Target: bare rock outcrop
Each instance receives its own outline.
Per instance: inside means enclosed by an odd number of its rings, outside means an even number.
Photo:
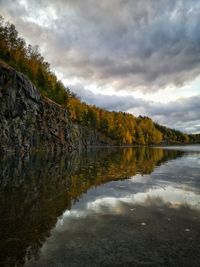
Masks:
[[[47,98],[42,96],[36,88],[25,75],[15,70],[0,60],[0,152],[2,153],[6,151],[28,151],[41,149],[44,150],[71,150],[91,146],[106,145],[112,142],[111,141],[98,132],[89,128],[74,124],[69,119],[67,111],[59,105]]]

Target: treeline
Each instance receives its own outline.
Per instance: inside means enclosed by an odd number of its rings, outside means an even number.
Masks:
[[[161,131],[157,130],[153,122],[150,118],[141,116],[137,118],[130,114],[122,112],[111,112],[104,109],[99,108],[93,105],[88,105],[85,103],[80,101],[77,97],[72,96],[69,98],[68,109],[71,120],[78,123],[98,130],[107,136],[114,140],[116,140],[117,144],[136,144],[141,145],[158,144],[162,142],[162,136]]]
[[[77,98],[73,96],[69,98],[68,109],[71,120],[78,123],[92,128],[97,129],[104,134],[112,139],[117,141],[118,144],[127,144],[142,145],[161,144],[159,143],[170,144],[189,143],[190,141],[189,135],[176,130],[171,129],[160,125],[152,121],[149,117],[143,116],[136,117],[131,114],[123,112],[111,112],[104,109],[99,108],[93,105],[88,105]]]
[[[93,105],[89,105],[83,102],[59,81],[54,73],[50,71],[50,66],[41,55],[38,50],[38,46],[27,45],[24,39],[18,36],[18,33],[14,25],[4,21],[2,17],[0,17],[0,58],[2,59],[17,70],[27,75],[30,80],[34,83],[41,93],[43,95],[47,97],[66,108],[72,121],[91,128],[96,129],[105,135],[115,140],[117,144],[129,144],[146,145],[163,143],[185,143],[189,142],[189,136],[180,132],[155,124],[149,117],[135,117],[131,114],[120,112],[111,112],[97,107]]]
[[[200,144],[200,134],[190,134],[189,137],[190,142],[196,144],[198,144],[196,143]]]
[[[160,125],[156,123],[154,124],[157,130],[158,129],[162,134],[162,138],[164,143],[168,144],[173,143],[188,143],[190,142],[190,138],[189,135],[183,133],[177,130],[171,129]]]

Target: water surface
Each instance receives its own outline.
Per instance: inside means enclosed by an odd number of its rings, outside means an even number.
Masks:
[[[184,147],[152,148],[97,149],[82,153],[45,155],[41,154],[27,157],[5,156],[0,160],[0,202],[1,206],[0,217],[0,262],[2,266],[200,266],[200,146],[188,146]]]

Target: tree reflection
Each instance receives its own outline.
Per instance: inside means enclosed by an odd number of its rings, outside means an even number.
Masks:
[[[0,243],[1,259],[0,265],[5,266],[20,266],[24,264],[25,258],[37,258],[39,249],[46,238],[57,221],[57,219],[66,209],[70,209],[73,203],[79,199],[81,195],[91,188],[113,180],[126,179],[139,173],[144,174],[150,174],[156,166],[174,158],[182,156],[184,152],[149,148],[141,147],[143,148],[100,149],[79,153],[52,155],[38,154],[28,157],[21,157],[9,156],[5,157],[0,160],[0,171],[1,175],[0,184],[0,201],[1,205],[0,218],[0,231],[1,239]]]

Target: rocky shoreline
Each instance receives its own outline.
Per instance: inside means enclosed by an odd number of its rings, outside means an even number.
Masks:
[[[26,76],[12,68],[2,61],[0,61],[0,141],[0,153],[17,151],[28,152],[35,150],[45,150],[49,151],[60,150],[64,150],[71,151],[71,150],[84,148],[91,146],[107,145],[112,144],[112,140],[111,140],[95,130],[72,123],[69,119],[67,111],[61,106],[47,98],[42,96],[37,89]]]

